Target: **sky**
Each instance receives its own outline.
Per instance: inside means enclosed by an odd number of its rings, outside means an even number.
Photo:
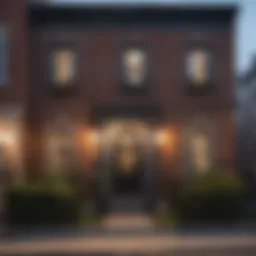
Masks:
[[[256,54],[256,0],[47,0],[55,3],[83,3],[83,2],[96,4],[107,3],[129,4],[138,2],[142,3],[146,3],[150,2],[159,4],[164,3],[187,4],[185,3],[194,4],[202,4],[209,5],[219,3],[217,4],[222,4],[237,3],[240,8],[238,14],[236,18],[235,27],[236,28],[235,33],[235,53],[236,61],[235,68],[237,73],[240,74],[244,72],[249,68],[251,61],[253,55]]]
[[[237,17],[236,24],[236,66],[238,73],[244,72],[250,66],[251,59],[254,53],[256,57],[256,0],[241,0],[241,5],[239,13]]]

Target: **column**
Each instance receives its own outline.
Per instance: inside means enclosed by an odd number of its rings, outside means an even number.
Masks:
[[[97,202],[97,209],[101,212],[106,212],[110,210],[111,202],[111,177],[110,173],[111,169],[111,144],[107,143],[106,142],[101,134],[101,138],[100,143],[101,141],[99,156],[99,162],[97,172],[98,187],[97,190],[98,195]]]
[[[149,137],[147,143],[145,143],[146,151],[145,170],[144,191],[145,209],[148,211],[152,211],[155,209],[156,205],[157,197],[156,192],[157,194],[156,185],[156,177],[157,179],[156,172],[156,148],[155,143],[154,134],[152,131],[149,133]]]

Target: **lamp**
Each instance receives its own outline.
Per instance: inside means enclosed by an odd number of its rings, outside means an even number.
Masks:
[[[86,151],[85,151],[87,156],[93,161],[96,158],[98,150],[99,138],[99,134],[96,130],[92,129],[86,130],[84,140],[85,144],[84,144]]]
[[[170,141],[170,134],[169,130],[165,129],[163,129],[156,132],[156,141],[157,145],[161,147],[167,145]]]
[[[87,139],[89,144],[92,145],[97,145],[99,141],[99,135],[97,131],[93,130],[91,131],[89,131],[87,135]]]

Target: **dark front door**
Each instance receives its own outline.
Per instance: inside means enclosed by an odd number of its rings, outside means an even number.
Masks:
[[[113,168],[112,179],[112,201],[111,206],[112,204],[111,210],[114,212],[123,212],[128,213],[135,212],[139,212],[143,211],[144,202],[143,197],[143,169],[138,165],[128,171],[124,171],[124,170],[117,167]]]
[[[137,167],[132,170],[128,172],[124,172],[121,170],[117,168],[115,168],[113,175],[113,191],[114,195],[119,196],[127,196],[138,195],[142,193],[142,192],[143,170]]]

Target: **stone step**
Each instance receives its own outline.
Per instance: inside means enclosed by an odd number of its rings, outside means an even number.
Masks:
[[[154,228],[154,226],[153,222],[149,216],[145,214],[118,214],[114,213],[107,216],[103,222],[103,225],[105,229],[112,230],[143,230],[147,229],[149,230]]]
[[[112,212],[117,213],[124,213],[141,212],[143,209],[143,201],[139,199],[136,200],[132,199],[117,199],[113,201],[112,204],[111,209],[112,207]]]

